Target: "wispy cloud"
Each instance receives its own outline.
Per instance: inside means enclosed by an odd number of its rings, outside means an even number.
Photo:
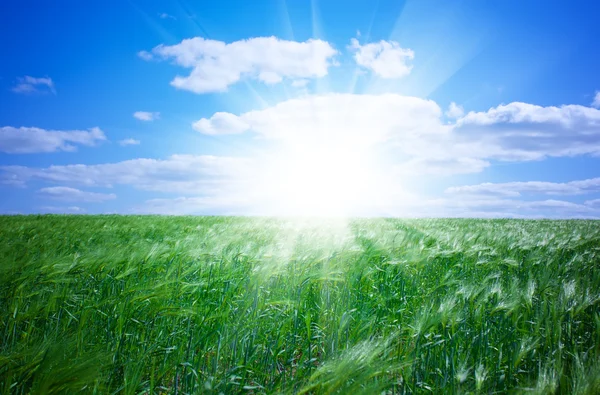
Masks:
[[[446,193],[454,194],[485,195],[491,195],[517,197],[523,194],[566,195],[577,195],[589,193],[600,192],[600,178],[593,178],[591,179],[579,180],[561,183],[553,182],[534,181],[499,183],[482,183],[482,184],[453,187],[447,189]]]
[[[140,141],[132,138],[128,138],[126,139],[121,140],[118,142],[121,146],[138,145],[140,144]]]
[[[112,193],[109,194],[84,191],[74,188],[61,186],[49,187],[38,190],[38,196],[55,200],[75,202],[102,202],[116,199],[116,195]]]
[[[403,77],[411,73],[412,67],[409,62],[413,60],[415,55],[413,50],[401,47],[400,44],[394,41],[383,41],[361,45],[357,39],[353,38],[349,47],[350,50],[354,52],[354,59],[358,65],[370,70],[379,77],[390,79]]]
[[[156,120],[160,118],[160,113],[158,112],[137,111],[133,113],[133,117],[139,120],[144,121],[152,121]]]
[[[159,16],[162,19],[170,19],[175,20],[178,19],[174,16],[167,13],[160,13]]]
[[[150,52],[142,51],[138,53],[141,58],[147,60],[155,58],[162,59],[174,59],[177,65],[192,69],[190,76],[177,76],[170,82],[174,87],[200,93],[226,91],[229,86],[243,79],[257,80],[267,84],[280,83],[284,78],[299,79],[323,77],[328,74],[328,69],[332,64],[332,58],[338,53],[329,43],[321,40],[311,39],[305,42],[282,40],[275,37],[260,37],[228,43],[196,37],[171,46],[159,45]]]
[[[82,214],[86,213],[86,209],[76,206],[61,207],[59,206],[44,206],[39,208],[39,211],[43,213],[64,214]]]
[[[248,159],[210,156],[174,155],[166,159],[149,159],[141,158],[112,163],[108,163],[92,165],[79,164],[39,168],[20,166],[0,166],[0,183],[9,184],[15,186],[24,186],[29,182],[35,180],[74,186],[85,186],[108,187],[115,185],[126,185],[143,190],[158,191],[178,191],[188,193],[201,190],[206,191],[221,188],[223,180],[244,179],[249,175]]]
[[[47,77],[37,78],[29,76],[25,76],[17,78],[18,82],[12,89],[13,92],[25,94],[30,93],[51,93],[56,94],[54,83],[51,78]]]
[[[88,146],[94,146],[101,142],[106,140],[106,137],[101,129],[96,127],[92,128],[87,131],[81,130],[60,131],[52,130],[46,130],[34,127],[22,127],[18,128],[8,126],[0,128],[0,152],[13,154],[40,153],[62,151],[72,152],[77,150],[77,145]]]

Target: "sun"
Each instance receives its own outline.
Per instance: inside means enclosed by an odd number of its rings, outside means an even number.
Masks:
[[[310,144],[298,144],[281,150],[270,158],[266,171],[267,177],[261,187],[268,196],[266,200],[270,202],[270,209],[280,215],[303,216],[347,216],[354,215],[372,202],[372,195],[377,186],[377,180],[371,153],[368,147],[360,144],[336,143],[321,140]]]

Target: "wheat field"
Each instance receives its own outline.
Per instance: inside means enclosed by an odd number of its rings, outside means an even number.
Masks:
[[[342,220],[217,217],[106,216],[44,216],[0,216],[0,389],[3,394],[66,393],[122,394],[359,394],[465,393],[600,394],[600,221],[552,221],[451,219],[364,219]]]

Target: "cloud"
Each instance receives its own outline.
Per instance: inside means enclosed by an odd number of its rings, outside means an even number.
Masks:
[[[591,104],[591,106],[596,108],[600,108],[600,91],[596,91],[593,101]]]
[[[149,52],[144,50],[137,52],[138,58],[139,56],[142,60],[149,61],[153,60],[153,55]]]
[[[137,111],[133,113],[133,117],[139,120],[144,121],[152,121],[156,120],[160,118],[160,113],[158,112]]]
[[[411,49],[401,48],[399,43],[392,41],[381,41],[376,43],[372,43],[361,45],[357,39],[353,38],[349,47],[354,52],[354,58],[357,64],[371,71],[380,77],[388,79],[399,78],[404,77],[410,73],[413,66],[408,63],[414,59],[414,53]]]
[[[214,191],[222,188],[225,182],[234,178],[242,180],[247,176],[248,159],[210,156],[174,155],[164,160],[140,158],[118,162],[92,165],[79,164],[39,168],[20,166],[0,166],[0,182],[14,186],[23,186],[33,180],[77,186],[89,186],[110,188],[115,185],[126,185],[143,190],[166,192],[196,193]]]
[[[159,16],[162,19],[170,19],[175,20],[178,19],[174,16],[166,13],[160,13]]]
[[[339,178],[347,177],[352,185],[362,185],[364,172],[383,177],[372,182],[363,212],[373,215],[428,216],[573,216],[594,217],[600,215],[597,203],[581,204],[564,200],[546,198],[600,192],[598,179],[580,180],[561,183],[535,181],[457,186],[448,189],[442,198],[428,197],[415,191],[423,180],[446,178],[450,175],[483,172],[498,161],[530,161],[552,156],[600,154],[600,110],[582,106],[541,107],[525,103],[511,103],[480,112],[470,112],[449,123],[442,108],[435,101],[395,94],[368,95],[330,93],[321,95],[308,95],[284,101],[270,107],[238,114],[219,112],[195,122],[193,128],[202,133],[215,135],[247,133],[263,142],[255,147],[252,158],[181,155],[174,155],[165,159],[135,159],[114,163],[41,167],[0,166],[0,183],[21,187],[38,181],[72,188],[89,186],[109,188],[116,185],[127,185],[136,189],[179,195],[175,202],[168,196],[150,200],[140,208],[162,213],[177,211],[172,205],[180,204],[184,213],[209,213],[211,205],[218,212],[243,213],[272,213],[282,196],[295,193],[307,173],[318,181],[314,189],[324,195],[337,188]],[[219,206],[220,202],[230,202],[228,206]],[[366,153],[364,158],[353,154]]]
[[[44,206],[39,208],[39,211],[43,213],[66,214],[82,214],[86,212],[87,211],[83,208],[76,206],[61,207],[53,206]]]
[[[217,112],[209,119],[204,118],[192,124],[194,129],[201,133],[208,135],[237,134],[247,131],[250,126],[238,117],[232,114],[223,112]]]
[[[591,200],[588,200],[583,203],[587,206],[589,206],[595,208],[600,209],[600,199],[595,199]]]
[[[248,201],[242,197],[213,197],[181,197],[169,199],[151,199],[146,201],[141,205],[134,208],[133,212],[137,214],[179,215],[198,215],[219,213],[221,215],[239,215],[248,214],[247,207]]]
[[[285,78],[297,79],[322,77],[328,74],[328,69],[332,64],[332,59],[338,52],[326,41],[313,39],[303,42],[283,40],[273,37],[261,37],[227,43],[195,36],[172,46],[160,45],[150,51],[142,51],[137,54],[143,59],[173,59],[177,65],[192,69],[189,76],[177,76],[170,82],[174,87],[198,93],[226,91],[229,86],[243,79],[258,80],[267,84],[279,83]]]
[[[463,174],[478,173],[490,166],[489,162],[484,160],[465,157],[460,158],[447,158],[443,159],[429,158],[413,158],[395,167],[396,174],[413,175],[429,175],[444,176],[458,174]]]
[[[23,127],[17,128],[9,126],[0,127],[0,151],[12,154],[35,153],[42,153],[62,151],[72,152],[77,150],[77,145],[88,146],[96,146],[99,142],[107,140],[105,134],[97,127],[92,128],[87,131],[79,130],[64,131],[46,130],[34,127]]]
[[[299,79],[292,81],[291,85],[294,87],[298,88],[302,88],[307,86],[308,85],[310,81],[307,79]]]
[[[458,118],[462,117],[464,114],[464,110],[462,106],[458,105],[454,102],[451,102],[448,109],[445,113],[447,117],[455,119]]]
[[[453,145],[456,149],[461,144],[465,150],[470,150],[474,155],[508,161],[516,161],[539,160],[549,156],[558,157],[592,154],[600,154],[600,110],[578,105],[565,105],[558,107],[552,106],[544,107],[526,103],[515,102],[493,108],[485,112],[470,112],[458,120],[454,128]]]
[[[221,134],[232,134],[250,130],[268,139],[296,142],[319,140],[336,141],[342,142],[350,140],[367,144],[388,141],[394,138],[411,139],[443,133],[445,127],[440,123],[441,109],[434,101],[392,94],[378,95],[332,94],[314,95],[288,100],[262,110],[251,111],[240,115],[218,112],[210,118],[203,118],[194,124],[195,129],[204,133],[209,131]]]
[[[112,193],[111,194],[88,192],[73,188],[61,186],[55,187],[48,187],[38,190],[38,195],[42,197],[56,200],[77,202],[102,202],[116,199],[116,195]]]
[[[447,174],[455,167],[457,173],[479,172],[489,166],[492,160],[517,162],[539,160],[549,157],[561,157],[591,154],[600,155],[600,110],[576,105],[567,105],[559,107],[544,107],[517,102],[499,106],[484,112],[470,112],[449,125],[442,122],[442,110],[435,101],[393,94],[374,95],[362,94],[331,94],[309,95],[281,102],[271,107],[238,115],[219,112],[209,118],[203,118],[194,124],[194,128],[202,133],[213,134],[236,134],[249,131],[271,140],[285,141],[291,144],[327,144],[332,145],[355,144],[375,145],[386,142],[389,148],[404,158],[404,169],[411,167],[417,173],[432,173],[431,169],[437,168],[440,173]],[[421,170],[415,168],[420,164],[425,167]]]
[[[120,140],[119,143],[122,146],[135,145],[139,145],[140,143],[140,141],[132,138],[128,138],[126,139]]]
[[[472,198],[456,199],[413,197],[409,196],[405,199],[399,200],[396,205],[380,206],[376,205],[369,209],[367,215],[406,217],[468,217],[491,218],[596,218],[600,217],[600,205],[596,202],[584,205],[562,200],[540,200],[528,201],[508,199],[488,198]],[[249,199],[242,196],[224,195],[214,195],[214,196],[149,199],[133,209],[133,213],[144,214],[181,215],[200,215],[217,213],[223,215],[281,215],[274,206],[265,205],[258,207]]]
[[[529,200],[511,199],[504,197],[474,196],[463,196],[459,198],[435,198],[422,196],[417,199],[400,202],[395,206],[388,208],[387,215],[405,217],[470,217],[493,218],[600,218],[600,207],[593,207],[568,201],[551,199],[541,200]]]
[[[517,197],[525,193],[533,194],[554,195],[577,195],[589,193],[600,192],[600,178],[594,178],[583,180],[573,181],[562,183],[535,181],[519,182],[497,183],[486,183],[448,188],[445,192],[450,194],[491,195]]]
[[[29,76],[25,76],[17,78],[18,82],[17,85],[12,88],[12,91],[16,93],[31,93],[48,92],[56,94],[55,86],[51,78],[47,77],[41,78],[37,78]]]

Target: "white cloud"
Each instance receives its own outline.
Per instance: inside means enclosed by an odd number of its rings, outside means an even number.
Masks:
[[[395,167],[397,174],[410,175],[432,175],[441,176],[459,174],[479,173],[491,165],[489,162],[484,160],[465,157],[460,157],[456,158],[445,158],[441,159],[431,158],[417,158],[411,159]]]
[[[64,131],[48,130],[32,127],[23,127],[17,128],[9,126],[0,127],[0,151],[13,154],[32,153],[41,153],[61,151],[73,152],[77,150],[77,145],[89,146],[93,146],[106,139],[104,133],[97,127],[89,129],[88,131],[78,130]]]
[[[173,59],[177,65],[192,69],[189,76],[176,76],[171,83],[174,87],[200,93],[225,91],[230,86],[245,78],[258,80],[268,84],[280,83],[284,78],[298,79],[303,78],[317,78],[327,75],[333,57],[338,52],[326,41],[311,39],[305,42],[282,40],[275,37],[259,37],[229,43],[196,37],[171,46],[159,45],[150,52],[142,51],[137,55],[146,60],[154,58],[165,59]]]
[[[357,39],[353,38],[349,48],[355,52],[354,57],[357,64],[370,70],[380,77],[389,79],[396,78],[401,78],[411,73],[412,66],[408,63],[414,59],[414,52],[410,49],[400,47],[400,44],[394,41],[381,41],[376,43],[372,43],[361,45]]]
[[[133,113],[133,117],[139,120],[144,121],[153,121],[159,119],[161,113],[157,112],[156,112],[137,111]]]
[[[208,135],[236,134],[246,131],[250,126],[238,117],[232,114],[223,112],[217,112],[209,119],[204,118],[192,124],[194,129],[201,133]]]
[[[75,188],[60,186],[55,187],[48,187],[38,190],[38,195],[45,198],[64,201],[93,202],[102,202],[116,199],[116,195],[112,193],[110,194],[83,191]]]
[[[50,92],[56,94],[55,86],[51,78],[48,77],[38,78],[27,76],[17,78],[18,81],[17,85],[12,88],[12,91],[16,93],[23,93],[46,92]]]
[[[297,88],[301,88],[306,87],[309,83],[310,81],[307,79],[297,79],[293,81],[292,82],[292,86]]]
[[[120,162],[91,165],[79,164],[39,168],[20,166],[0,166],[0,182],[15,186],[23,186],[34,180],[60,184],[105,187],[109,188],[115,185],[128,185],[138,189],[163,192],[179,192],[192,194],[222,189],[224,182],[235,177],[242,180],[247,176],[248,159],[208,156],[174,155],[164,160],[139,158]]]
[[[140,141],[132,138],[128,138],[126,139],[120,140],[119,143],[122,146],[135,145],[139,145],[140,143]]]
[[[600,108],[600,91],[596,91],[593,101],[591,104],[591,106],[596,108]]]
[[[39,181],[67,187],[128,185],[136,189],[177,194],[184,197],[177,199],[151,199],[138,210],[152,212],[209,213],[212,206],[217,212],[248,213],[272,213],[281,197],[300,190],[310,200],[310,190],[317,190],[324,195],[350,185],[362,185],[364,169],[371,175],[384,175],[371,184],[366,206],[361,206],[362,212],[373,215],[440,216],[599,216],[600,207],[592,200],[582,204],[545,197],[600,192],[599,178],[561,183],[537,181],[459,186],[449,189],[442,199],[418,195],[411,187],[423,181],[451,175],[482,172],[497,161],[523,161],[541,159],[548,156],[568,156],[600,153],[600,110],[582,106],[543,107],[522,103],[512,103],[496,107],[484,112],[470,112],[448,125],[439,105],[431,100],[394,94],[368,95],[333,94],[309,95],[284,101],[268,108],[237,114],[220,112],[194,123],[194,128],[202,133],[214,135],[252,133],[263,142],[253,148],[253,158],[237,158],[185,155],[175,155],[165,159],[134,159],[121,162],[92,165],[73,165],[38,168],[19,166],[0,166],[0,183],[21,187]],[[366,153],[365,159],[353,154]],[[373,163],[377,165],[374,172],[369,166]],[[308,182],[301,177],[310,174]]]
[[[555,195],[577,195],[596,192],[600,192],[600,178],[594,178],[583,180],[573,181],[562,183],[535,181],[519,182],[497,183],[486,183],[448,188],[445,193],[456,194],[487,195],[494,195],[512,197],[520,196],[524,193],[534,194]]]
[[[508,161],[517,161],[538,160],[550,156],[558,157],[591,154],[600,154],[600,110],[578,105],[569,105],[544,107],[525,103],[515,102],[493,108],[485,112],[470,112],[458,120],[454,128],[453,143],[450,148],[462,145],[465,151],[471,151],[472,155]]]
[[[249,129],[269,139],[297,142],[319,140],[346,142],[350,140],[368,144],[372,144],[398,138],[408,141],[412,139],[438,135],[448,129],[440,123],[441,110],[435,102],[414,97],[409,97],[393,94],[375,95],[335,94],[307,96],[288,100],[266,109],[247,112],[238,116],[227,113],[217,113],[210,118],[204,118],[194,124],[196,130],[216,132],[223,134],[239,133]]]
[[[458,118],[462,117],[464,114],[464,110],[462,106],[458,105],[454,102],[451,102],[448,109],[445,113],[447,117],[455,119]]]
[[[453,168],[459,173],[478,172],[489,166],[490,160],[513,161],[539,160],[549,156],[559,157],[600,153],[600,110],[582,106],[542,107],[524,103],[512,103],[493,108],[486,112],[470,112],[453,123],[444,125],[441,119],[442,111],[436,103],[430,100],[393,94],[375,95],[333,94],[311,95],[288,100],[268,108],[240,114],[217,113],[212,118],[204,118],[194,124],[195,129],[203,133],[220,134],[242,133],[245,129],[272,140],[286,141],[291,144],[327,143],[331,145],[348,143],[372,145],[385,142],[400,155],[404,156],[403,166],[412,168],[417,173],[431,173],[436,167],[441,173],[450,174]],[[424,166],[422,170],[415,169],[420,163]]]

